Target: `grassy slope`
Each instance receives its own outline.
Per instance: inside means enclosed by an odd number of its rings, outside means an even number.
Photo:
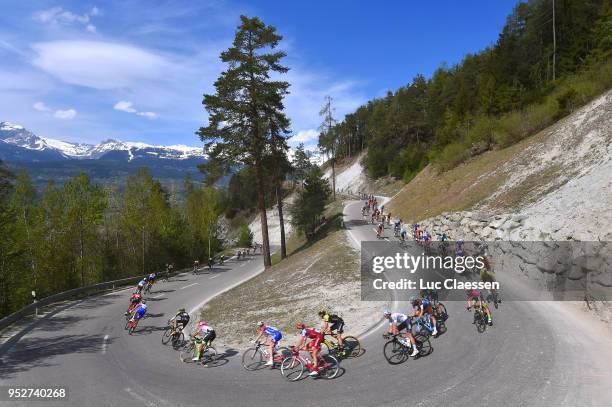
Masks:
[[[339,222],[343,204],[338,201],[329,205],[326,216],[331,221],[320,230],[316,241],[306,242],[298,237],[291,237],[288,242],[289,257],[282,261],[277,257],[272,267],[251,280],[217,297],[202,310],[202,315],[217,329],[219,342],[227,346],[245,347],[248,340],[255,337],[257,321],[263,320],[281,329],[286,339],[282,341],[286,345],[293,340],[292,336],[295,332],[294,324],[299,321],[303,321],[307,324],[318,322],[317,312],[323,308],[342,315],[347,323],[347,330],[356,334],[378,320],[379,316],[378,312],[382,305],[376,302],[360,302],[360,281],[359,256],[346,240],[345,230],[340,229]]]
[[[510,176],[514,166],[506,164],[515,161],[519,164],[530,159],[529,149],[542,143],[555,134],[556,124],[516,144],[506,148],[490,151],[473,158],[467,162],[440,174],[430,164],[410,182],[409,182],[387,206],[392,213],[409,222],[436,216],[444,212],[467,210],[473,208],[494,193]],[[509,211],[516,209],[534,195],[542,185],[546,184],[558,175],[552,167],[547,171],[531,176],[523,182],[503,192],[487,203],[488,208]]]

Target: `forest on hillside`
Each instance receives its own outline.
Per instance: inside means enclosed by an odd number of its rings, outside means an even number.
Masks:
[[[408,84],[382,98],[373,99],[334,125],[332,131],[321,135],[320,143],[338,159],[354,156],[367,148],[367,154],[363,163],[371,177],[391,176],[408,181],[430,162],[442,171],[454,167],[472,156],[491,149],[508,146],[546,127],[612,86],[612,2],[608,0],[532,0],[517,4],[495,43],[482,51],[468,55],[456,66],[440,66],[429,79],[419,74]],[[330,149],[330,135],[333,145]]]

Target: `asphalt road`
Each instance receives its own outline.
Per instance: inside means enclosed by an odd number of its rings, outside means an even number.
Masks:
[[[38,321],[34,326],[22,331],[0,357],[0,385],[31,386],[52,385],[69,387],[69,400],[44,404],[67,406],[302,406],[319,405],[342,406],[480,406],[609,406],[612,399],[612,341],[562,305],[554,303],[504,302],[494,314],[495,325],[483,334],[477,333],[463,302],[447,303],[449,314],[448,333],[432,340],[433,351],[429,356],[394,366],[387,364],[382,354],[382,326],[361,339],[366,351],[361,357],[341,362],[341,374],[334,380],[308,379],[287,383],[276,370],[245,372],[240,363],[240,353],[233,349],[218,349],[224,356],[222,366],[207,368],[179,362],[177,352],[161,344],[160,339],[167,319],[181,306],[193,309],[218,292],[261,270],[261,257],[257,256],[249,261],[232,261],[210,273],[193,276],[189,274],[167,283],[158,284],[149,298],[149,318],[145,319],[134,336],[127,336],[122,315],[127,305],[128,291],[123,291],[88,299]],[[346,226],[357,241],[376,239],[372,226],[362,221],[359,202],[346,208]],[[0,405],[38,405],[31,402],[0,402]]]

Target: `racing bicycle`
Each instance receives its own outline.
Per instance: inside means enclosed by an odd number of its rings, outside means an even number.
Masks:
[[[168,326],[164,332],[161,340],[163,345],[167,345],[169,342],[175,350],[183,346],[185,341],[182,327],[176,328],[172,325],[171,321],[168,321]]]
[[[242,360],[242,364],[245,370],[250,371],[254,371],[263,368],[269,357],[267,345],[257,341],[254,347],[248,349],[243,353]],[[275,348],[275,352],[273,356],[273,367],[280,366],[283,360],[291,355],[291,351],[286,347]]]
[[[201,338],[196,338],[190,337],[181,350],[179,354],[180,360],[185,363],[194,363],[193,359],[197,351],[197,347],[196,346],[200,344],[202,340]],[[205,367],[211,367],[216,362],[217,358],[217,350],[208,343],[206,343],[200,354],[200,358],[198,362]]]
[[[313,365],[308,358],[300,354],[300,351],[295,347],[291,347],[291,356],[285,358],[281,363],[281,374],[289,381],[297,381],[303,376],[305,369],[311,370],[313,369]],[[339,362],[335,357],[329,354],[319,355],[318,371],[319,375],[317,376],[327,379],[332,379],[336,377],[339,371]]]
[[[343,338],[343,350],[340,350],[337,340],[333,335],[326,333],[324,337],[324,340],[321,344],[321,352],[330,354],[335,357],[339,359],[344,358],[351,358],[358,357],[361,353],[361,345],[359,341],[356,337],[352,336],[347,336]]]
[[[394,365],[400,364],[406,362],[411,357],[412,349],[412,345],[408,346],[400,342],[401,334],[394,335],[384,334],[383,338],[388,340],[383,347],[383,354],[388,363]],[[421,357],[429,355],[433,350],[428,336],[417,332],[414,337],[419,352],[414,357],[415,359]]]

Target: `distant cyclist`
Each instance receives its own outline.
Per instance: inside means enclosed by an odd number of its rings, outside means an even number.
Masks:
[[[403,336],[398,340],[405,346],[412,347],[412,351],[411,356],[415,356],[419,353],[414,337],[411,332],[411,323],[410,319],[407,315],[400,313],[392,313],[390,309],[386,309],[382,312],[384,316],[389,322],[388,334],[395,335],[399,335]],[[401,332],[405,330],[403,334]]]
[[[338,348],[341,356],[345,356],[345,352],[343,343],[343,339],[342,335],[344,331],[344,320],[336,314],[329,314],[326,310],[322,310],[317,314],[322,318],[323,322],[322,332],[331,334],[338,342]]]
[[[254,342],[257,342],[263,336],[265,339],[264,344],[268,346],[269,355],[269,359],[265,365],[266,366],[273,366],[275,348],[278,343],[282,338],[282,334],[280,330],[272,326],[268,326],[261,320],[258,324],[258,335]]]
[[[473,290],[466,290],[467,302],[467,310],[471,310],[473,308],[482,312],[486,315],[488,325],[492,326],[492,315],[487,303],[483,300],[482,295],[479,290],[471,289]],[[477,322],[475,314],[473,323]]]
[[[130,298],[130,304],[125,314],[126,315],[130,314],[138,305],[142,300],[142,296],[140,292],[137,291],[132,294]]]
[[[146,283],[147,283],[147,279],[146,277],[142,279],[141,279],[137,285],[136,287],[136,291],[139,293],[141,293],[144,288]]]
[[[146,300],[141,300],[143,301],[139,304],[137,306],[131,320],[135,320],[138,321],[144,317],[146,313],[147,309],[147,307]]]

